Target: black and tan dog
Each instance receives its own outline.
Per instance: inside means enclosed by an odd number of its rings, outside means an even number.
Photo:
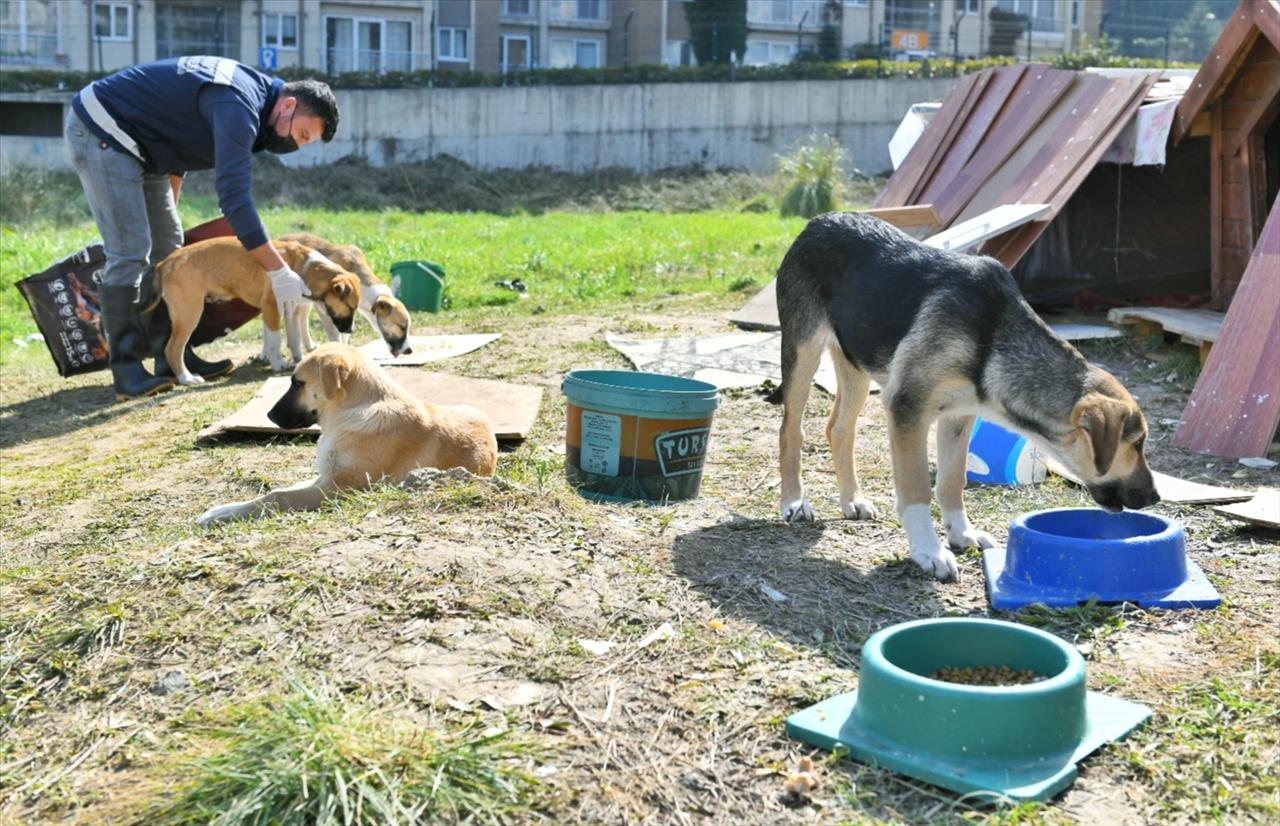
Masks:
[[[275,490],[253,500],[212,507],[196,520],[202,525],[258,516],[270,510],[302,510],[318,508],[326,498],[345,491],[363,489],[380,480],[401,483],[412,470],[425,467],[462,468],[476,475],[492,476],[496,469],[497,445],[493,428],[483,413],[469,406],[441,406],[422,402],[392,380],[387,371],[354,347],[339,343],[326,343],[304,358],[295,369],[289,389],[267,415],[281,428],[296,429],[319,423],[321,429],[316,456],[317,477],[300,484]]]
[[[187,370],[182,357],[188,342],[200,320],[206,298],[217,300],[238,299],[261,310],[263,321],[263,357],[277,372],[287,368],[282,356],[280,330],[282,321],[267,274],[234,237],[218,237],[195,243],[176,250],[157,266],[160,294],[169,311],[173,327],[164,353],[181,385],[200,384],[203,379]],[[291,241],[274,241],[273,245],[281,257],[305,282],[313,302],[320,304],[324,312],[339,329],[349,332],[361,297],[358,278],[312,249]],[[304,302],[295,318],[283,319],[289,347],[296,363],[311,346],[304,330],[310,302]]]
[[[924,245],[879,219],[853,213],[831,213],[812,219],[785,255],[777,276],[777,302],[782,334],[782,382],[769,401],[786,404],[780,434],[781,510],[784,521],[813,520],[813,510],[804,496],[800,472],[803,409],[823,350],[831,352],[839,387],[827,428],[845,518],[872,519],[878,512],[860,492],[854,457],[856,422],[873,378],[880,384],[889,427],[897,512],[907,534],[912,559],[940,579],[955,579],[959,572],[953,555],[940,541],[932,520],[927,438],[930,424],[937,419],[937,492],[948,543],[953,548],[994,546],[991,536],[972,527],[963,505],[968,440],[976,414],[1019,431],[1054,454],[1086,482],[1093,499],[1108,510],[1145,507],[1160,501],[1143,453],[1147,427],[1139,406],[1115,377],[1085,360],[1077,350],[1053,333],[1025,302],[1008,270],[994,259],[941,251]]]
[[[281,236],[282,241],[295,241],[316,250],[346,270],[356,274],[361,283],[360,311],[373,328],[377,330],[387,345],[393,357],[413,352],[409,343],[411,317],[405,305],[393,295],[392,291],[375,276],[359,246],[336,244],[312,233],[298,232]],[[329,340],[347,342],[349,331],[341,331],[322,314],[321,319]]]

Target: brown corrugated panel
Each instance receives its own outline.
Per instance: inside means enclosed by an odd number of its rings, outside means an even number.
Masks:
[[[943,138],[947,133],[947,125],[957,117],[977,82],[979,75],[968,75],[959,79],[934,117],[917,140],[902,163],[873,203],[872,207],[891,207],[913,205],[920,202],[912,200],[912,194],[917,191],[926,170],[931,168],[935,155],[942,147]]]
[[[959,82],[875,203],[879,207],[933,203],[945,228],[1006,203],[1050,203],[1056,216],[1131,118],[1159,73],[1114,78],[1056,69],[1033,63],[984,71],[974,83]],[[1012,267],[1053,219],[1031,223],[988,243],[985,250]]]
[[[1202,370],[1174,438],[1174,444],[1196,452],[1235,457],[1265,456],[1280,420],[1280,330],[1280,205],[1275,205],[1270,214],[1215,343]]]

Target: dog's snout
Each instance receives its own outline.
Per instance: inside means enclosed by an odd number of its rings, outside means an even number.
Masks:
[[[300,402],[298,389],[296,385],[290,388],[277,402],[267,414],[268,419],[283,429],[289,430],[306,428],[316,423],[317,419],[314,411],[307,410]]]
[[[334,318],[335,325],[340,333],[351,333],[353,328],[354,319],[354,315],[351,315],[344,318]]]
[[[401,340],[389,342],[389,347],[393,355],[412,354],[412,349],[406,338]]]

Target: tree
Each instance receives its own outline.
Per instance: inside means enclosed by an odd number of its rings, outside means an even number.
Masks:
[[[822,27],[817,42],[817,50],[819,58],[824,61],[838,61],[841,56],[841,49],[840,26],[843,10],[841,0],[827,0],[823,7],[822,14]]]
[[[690,30],[691,43],[694,54],[699,64],[731,62],[734,54],[742,57],[746,48],[747,20],[747,0],[685,0],[685,14]]]

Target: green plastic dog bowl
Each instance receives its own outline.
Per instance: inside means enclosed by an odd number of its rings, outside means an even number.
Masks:
[[[859,690],[827,699],[788,718],[788,735],[826,750],[846,749],[852,757],[961,793],[984,792],[1017,800],[1046,800],[1075,781],[1077,762],[1106,742],[1124,736],[1150,717],[1149,708],[1087,690],[1084,660],[1074,648],[1051,634],[1015,623],[975,618],[940,618],[903,623],[878,631],[863,646]],[[943,667],[973,668],[1005,665],[1016,671],[1028,669],[1046,679],[1022,685],[986,686],[950,683],[929,677]]]

